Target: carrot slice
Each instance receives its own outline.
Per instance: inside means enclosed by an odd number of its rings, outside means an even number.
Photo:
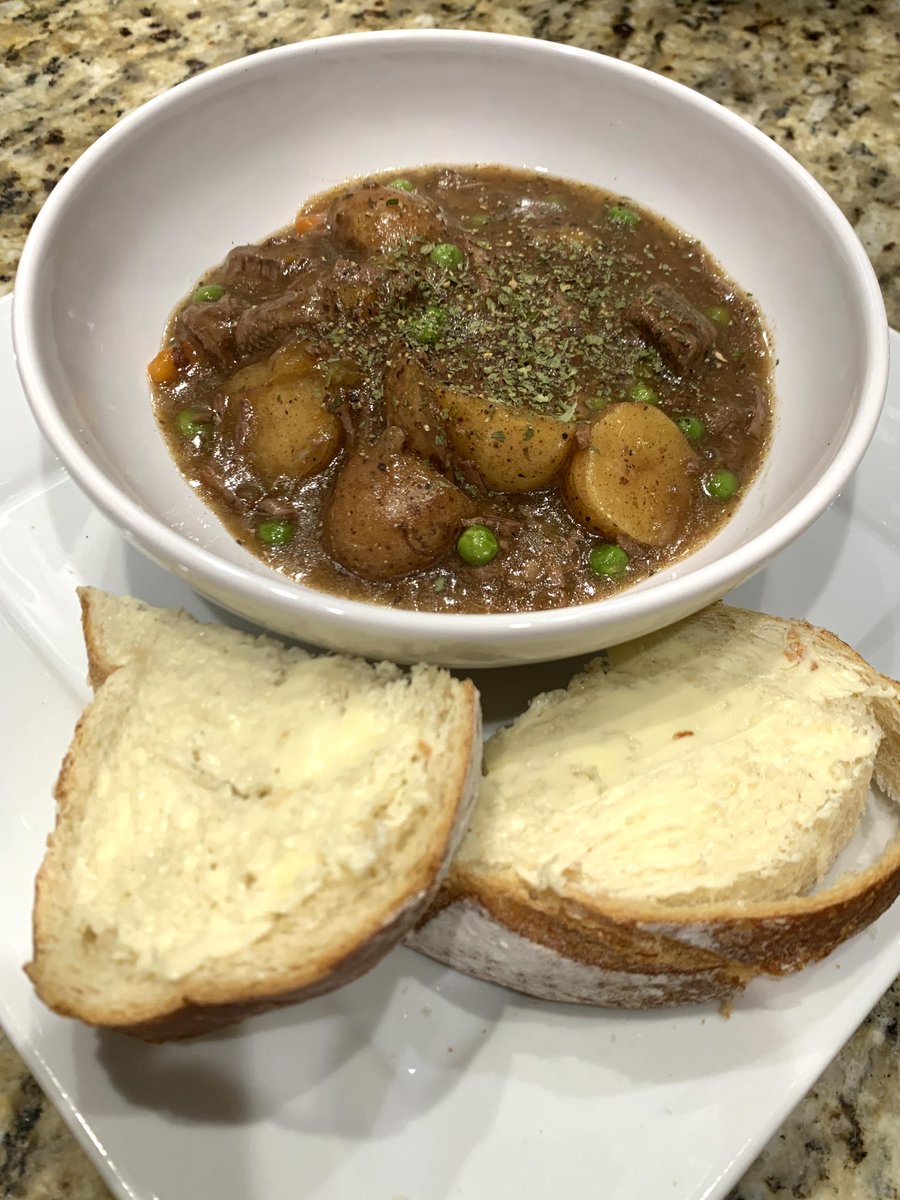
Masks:
[[[321,227],[324,223],[325,218],[323,213],[312,214],[301,211],[295,219],[294,226],[295,232],[300,235],[310,232]]]
[[[161,350],[149,363],[147,369],[148,376],[153,383],[164,384],[170,382],[175,378],[177,371],[173,350],[169,347]]]

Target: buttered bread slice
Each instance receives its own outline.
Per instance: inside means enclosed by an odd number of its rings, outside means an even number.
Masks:
[[[601,655],[564,690],[539,696],[520,719],[488,741],[480,796],[469,830],[430,918],[411,936],[410,944],[458,967],[536,995],[587,1002],[644,1005],[726,996],[757,972],[788,972],[824,954],[883,910],[900,888],[900,845],[892,845],[874,870],[843,879],[835,889],[811,896],[859,825],[873,776],[894,800],[900,799],[900,703],[897,684],[880,676],[841,641],[810,626],[718,605],[669,629]]]
[[[479,704],[474,687],[434,667],[401,668],[338,656],[314,657],[271,639],[195,622],[191,617],[85,588],[80,595],[94,699],[82,718],[57,783],[58,817],[38,879],[34,917],[34,961],[26,968],[42,1000],[61,1013],[156,1040],[199,1033],[260,1009],[321,994],[367,971],[409,929],[433,896],[464,826],[474,795],[481,755]]]

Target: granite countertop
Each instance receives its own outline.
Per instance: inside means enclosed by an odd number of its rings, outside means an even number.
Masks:
[[[780,4],[715,0],[618,0],[320,0],[306,5],[277,0],[134,0],[4,0],[0,7],[0,292],[11,290],[18,255],[31,222],[46,195],[75,158],[119,117],[179,80],[244,54],[313,36],[361,30],[435,26],[492,30],[558,40],[613,54],[678,79],[738,112],[776,139],[814,174],[847,214],[876,267],[892,325],[900,326],[900,146],[896,137],[900,70],[900,4],[854,0],[788,0]],[[731,1200],[806,1198],[813,1200],[898,1200],[900,1196],[900,981],[892,988],[733,1192]],[[0,1196],[22,1200],[99,1200],[107,1191],[9,1045],[0,1034]]]

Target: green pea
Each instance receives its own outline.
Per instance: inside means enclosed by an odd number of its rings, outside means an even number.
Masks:
[[[625,573],[629,564],[630,558],[626,551],[616,544],[606,543],[594,548],[591,552],[588,559],[590,568],[597,576],[615,578]]]
[[[738,481],[736,475],[728,469],[723,468],[716,471],[704,478],[702,485],[705,494],[713,499],[725,501],[733,497],[738,488]]]
[[[468,229],[475,230],[484,227],[490,219],[489,214],[472,214],[470,215],[465,215],[461,218],[462,222]]]
[[[472,566],[480,566],[491,562],[496,556],[499,550],[499,544],[493,531],[484,525],[477,524],[469,527],[462,533],[457,542],[457,550],[463,561]]]
[[[273,547],[280,547],[289,543],[294,535],[294,523],[290,521],[281,519],[271,519],[263,522],[258,526],[257,537],[263,544]]]
[[[199,436],[206,436],[210,430],[209,422],[201,417],[195,409],[186,409],[179,412],[176,419],[176,424],[180,436],[186,440],[192,440]]]
[[[629,390],[629,396],[634,402],[654,405],[659,405],[659,398],[657,392],[651,387],[642,381],[638,381],[633,384]]]
[[[464,252],[457,245],[450,243],[439,243],[433,247],[430,253],[430,259],[437,265],[448,270],[458,270],[465,262]]]
[[[634,228],[640,223],[640,215],[626,205],[611,205],[607,211],[607,215],[612,222],[619,225]]]
[[[225,287],[215,284],[199,286],[192,295],[192,303],[211,302],[219,300],[225,293]]]
[[[409,319],[406,326],[408,334],[414,341],[424,345],[431,345],[438,340],[446,322],[446,311],[438,306],[429,306],[420,314]]]
[[[387,187],[397,190],[408,192],[413,192],[415,189],[413,184],[410,180],[403,178],[397,178],[388,183]]]
[[[705,432],[705,425],[700,419],[692,415],[686,415],[677,419],[676,423],[681,430],[690,440],[695,441],[699,439]]]
[[[732,322],[732,314],[730,309],[726,306],[717,304],[711,306],[706,309],[706,315],[714,322],[724,326],[729,326]]]

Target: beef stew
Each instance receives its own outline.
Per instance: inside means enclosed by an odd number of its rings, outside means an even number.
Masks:
[[[580,604],[615,593],[700,545],[727,519],[763,462],[772,420],[769,343],[761,314],[700,245],[647,210],[596,188],[504,167],[432,168],[343,186],[306,204],[292,226],[255,245],[235,247],[176,310],[150,371],[157,417],[180,469],[242,544],[294,579],[344,596],[425,611],[518,612]]]

